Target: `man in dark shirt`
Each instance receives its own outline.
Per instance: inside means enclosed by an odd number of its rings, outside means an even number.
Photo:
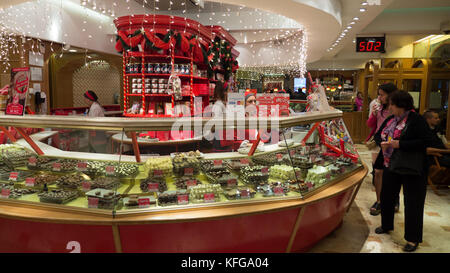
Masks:
[[[442,156],[438,158],[438,160],[441,166],[450,167],[450,153],[449,155],[450,150],[448,146],[444,143],[442,139],[438,134],[437,128],[436,128],[440,121],[438,113],[432,110],[428,110],[423,115],[429,126],[431,131],[432,131],[431,148],[435,148],[433,149],[428,149],[434,151],[435,151],[442,154]],[[435,163],[432,160],[431,163]]]

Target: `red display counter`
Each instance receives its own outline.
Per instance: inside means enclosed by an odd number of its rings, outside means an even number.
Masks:
[[[0,252],[7,252],[217,252],[302,252],[306,251],[341,225],[345,214],[354,200],[360,185],[367,173],[368,168],[364,167],[341,181],[306,199],[268,203],[210,207],[204,209],[151,212],[131,214],[103,215],[45,207],[21,205],[4,200],[0,201]]]

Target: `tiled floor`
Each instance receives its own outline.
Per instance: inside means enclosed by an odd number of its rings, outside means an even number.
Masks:
[[[312,248],[309,252],[316,253],[403,253],[402,248],[406,242],[403,237],[404,231],[403,194],[400,194],[400,210],[395,216],[395,222],[394,231],[389,234],[375,234],[374,229],[381,225],[381,216],[372,216],[369,212],[370,208],[376,199],[374,188],[372,185],[372,177],[369,169],[369,173],[363,182],[354,202],[351,208],[344,218],[343,225],[328,236]],[[438,189],[442,196],[437,195],[428,187],[425,205],[423,242],[416,251],[419,253],[450,253],[450,188]],[[364,145],[357,145],[357,148],[364,162],[371,168],[371,156]]]

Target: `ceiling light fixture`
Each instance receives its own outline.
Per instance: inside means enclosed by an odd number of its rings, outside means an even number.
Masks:
[[[360,8],[359,12],[360,11],[361,12],[365,12],[367,10],[364,8]]]
[[[369,4],[365,1],[360,4],[363,6],[365,6]]]
[[[358,21],[360,19],[358,17],[354,17],[353,19],[354,21]]]

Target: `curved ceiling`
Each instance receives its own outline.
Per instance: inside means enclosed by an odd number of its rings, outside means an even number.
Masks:
[[[217,0],[203,1],[202,7],[193,5],[190,0],[133,0],[127,1],[91,0],[2,0],[0,6],[0,24],[11,26],[20,26],[20,30],[15,32],[32,37],[108,53],[115,53],[114,42],[115,27],[112,21],[114,17],[132,14],[146,14],[157,13],[184,16],[198,21],[205,25],[213,24],[222,26],[230,32],[240,42],[238,46],[246,48],[245,52],[253,53],[250,47],[254,42],[263,49],[270,46],[278,33],[279,40],[283,40],[292,35],[287,32],[298,33],[302,28],[306,30],[308,39],[307,58],[308,63],[316,61],[327,55],[327,50],[335,41],[342,30],[348,22],[348,18],[352,18],[357,15],[360,1],[350,0],[269,0]],[[278,59],[289,58],[289,48],[284,48],[283,51],[272,53]],[[265,49],[252,55],[248,59],[258,59],[259,55],[264,55]],[[280,37],[284,31],[286,37]],[[384,2],[393,0],[378,0]],[[361,18],[360,23],[365,19]],[[82,6],[83,1],[86,5]]]

